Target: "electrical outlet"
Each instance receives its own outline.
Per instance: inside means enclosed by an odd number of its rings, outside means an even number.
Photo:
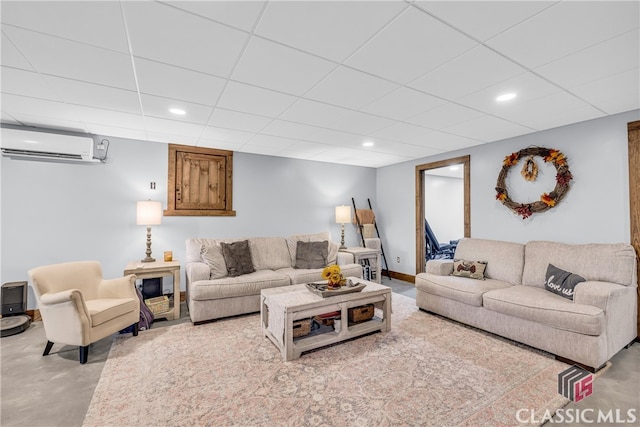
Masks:
[[[396,260],[397,263],[400,263],[400,257],[397,257]]]

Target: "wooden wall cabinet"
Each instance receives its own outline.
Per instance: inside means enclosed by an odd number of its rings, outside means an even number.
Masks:
[[[232,187],[233,155],[232,151],[214,149],[173,144],[169,144],[168,179],[168,187],[167,208],[164,212],[164,216],[235,216],[232,205]]]

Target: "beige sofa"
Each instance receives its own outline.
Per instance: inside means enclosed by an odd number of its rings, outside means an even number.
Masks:
[[[264,289],[321,280],[322,269],[295,268],[297,242],[328,242],[327,264],[340,264],[344,277],[353,276],[362,278],[362,266],[354,263],[352,254],[337,251],[340,245],[333,242],[329,233],[320,233],[286,237],[257,237],[230,239],[189,238],[186,242],[186,285],[187,303],[191,321],[196,323],[236,315],[260,311],[260,291]],[[225,261],[221,251],[221,242],[230,243],[244,240],[248,240],[254,272],[234,277],[228,276]]]
[[[573,245],[544,241],[533,241],[526,244],[478,239],[462,239],[457,246],[454,258],[469,261],[486,261],[485,280],[453,276],[453,260],[434,260],[427,263],[427,271],[416,276],[416,302],[420,308],[546,351],[595,370],[601,367],[615,354],[637,337],[637,268],[635,251],[630,244],[591,244]],[[545,277],[549,263],[582,277],[587,280],[576,285],[572,301],[545,289]]]

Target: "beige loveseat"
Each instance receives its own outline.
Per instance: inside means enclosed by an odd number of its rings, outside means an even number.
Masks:
[[[260,291],[264,289],[321,280],[322,268],[296,268],[298,242],[328,242],[327,264],[340,264],[344,277],[353,276],[362,278],[362,266],[354,263],[352,254],[337,251],[340,245],[331,241],[329,232],[285,237],[257,237],[230,239],[191,238],[186,241],[186,285],[187,303],[191,321],[195,323],[236,315],[260,311]],[[230,243],[248,240],[254,272],[233,277],[229,276],[220,243]]]
[[[637,268],[635,251],[630,244],[589,244],[573,245],[544,241],[533,241],[526,244],[478,239],[462,239],[457,246],[455,259],[487,262],[483,280],[453,276],[453,261],[435,260],[427,262],[427,271],[416,276],[417,304],[420,308],[546,351],[594,369],[600,368],[615,354],[637,337]],[[572,300],[544,289],[548,264],[581,276],[587,280],[576,285]]]

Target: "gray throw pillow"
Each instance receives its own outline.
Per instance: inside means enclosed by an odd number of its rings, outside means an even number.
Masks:
[[[328,241],[316,242],[308,242],[298,241],[296,249],[296,262],[294,268],[299,269],[319,269],[327,266],[328,250]]]
[[[246,240],[230,243],[220,243],[222,250],[222,252],[226,265],[228,276],[234,277],[254,272],[255,270],[252,263],[251,254],[248,241]]]
[[[568,299],[573,300],[575,286],[579,283],[587,280],[581,276],[563,270],[551,264],[548,264],[545,280],[545,289]]]

